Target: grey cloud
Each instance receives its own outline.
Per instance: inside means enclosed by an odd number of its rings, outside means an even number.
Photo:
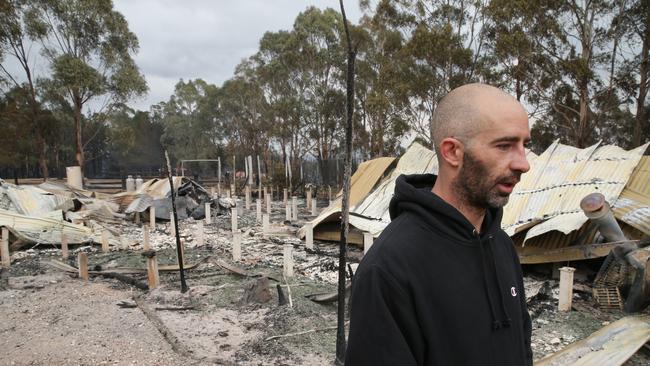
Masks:
[[[277,31],[281,29],[290,29],[296,16],[311,5],[321,8],[332,7],[338,10],[338,1],[315,0],[309,1],[287,0],[191,1],[117,0],[114,7],[128,19],[130,30],[138,36],[140,49],[135,59],[149,84],[150,93],[144,100],[134,101],[130,105],[140,109],[148,109],[149,105],[168,99],[179,79],[202,78],[208,82],[220,85],[226,80],[232,77],[236,66],[241,60],[252,55],[258,48],[259,40],[266,31]],[[361,15],[356,1],[347,1],[346,12],[351,21],[357,22]]]

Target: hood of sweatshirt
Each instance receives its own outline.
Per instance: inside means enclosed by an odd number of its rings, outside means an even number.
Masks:
[[[473,225],[454,207],[430,191],[436,180],[436,175],[430,174],[415,174],[413,175],[400,175],[396,180],[395,192],[389,206],[389,212],[392,221],[405,211],[412,211],[427,221],[443,234],[457,240],[476,242],[476,235]],[[495,209],[489,208],[486,212],[481,231],[481,237],[501,228],[502,209]]]
[[[510,326],[511,319],[504,306],[503,291],[503,286],[496,270],[496,261],[493,246],[495,232],[499,230],[503,209],[487,208],[481,230],[478,234],[473,226],[458,210],[431,191],[437,177],[432,174],[416,174],[414,175],[400,175],[396,180],[395,192],[389,207],[389,212],[392,220],[405,212],[410,211],[429,224],[435,230],[441,234],[448,237],[454,242],[459,242],[476,246],[481,257],[483,276],[483,284],[489,304],[492,318],[492,326],[494,330]],[[489,291],[488,278],[494,278],[499,292]]]

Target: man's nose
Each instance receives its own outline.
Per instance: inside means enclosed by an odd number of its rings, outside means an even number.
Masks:
[[[526,156],[525,149],[521,149],[521,151],[517,152],[514,158],[511,163],[511,168],[513,171],[517,171],[523,173],[525,173],[530,170],[530,165],[527,160]]]

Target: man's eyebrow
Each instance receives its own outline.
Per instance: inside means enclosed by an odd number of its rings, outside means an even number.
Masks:
[[[505,142],[518,142],[522,139],[521,138],[516,136],[504,136],[491,141],[490,144],[493,144]],[[526,144],[530,142],[532,140],[528,137],[523,140],[524,144]]]

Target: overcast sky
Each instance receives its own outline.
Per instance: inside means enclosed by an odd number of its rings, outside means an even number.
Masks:
[[[262,35],[267,31],[289,30],[298,14],[312,5],[323,9],[329,7],[339,10],[338,0],[190,0],[183,1],[170,0],[114,0],[115,9],[122,13],[128,21],[130,29],[139,39],[140,49],[135,59],[146,79],[150,90],[147,97],[130,103],[135,108],[146,110],[153,104],[168,100],[178,80],[200,78],[217,85],[232,77],[236,65],[243,59],[255,53]],[[361,15],[357,0],[345,0],[346,14],[351,22],[357,23]]]

